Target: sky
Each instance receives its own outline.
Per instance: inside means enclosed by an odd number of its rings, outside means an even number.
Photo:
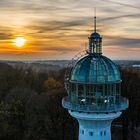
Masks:
[[[13,0],[0,0],[0,60],[39,60],[53,59],[57,60],[68,59],[72,59],[77,53],[81,52],[87,48],[88,37],[93,30],[93,25],[94,9],[96,6],[97,24],[97,31],[102,35],[103,39],[103,54],[113,59],[121,60],[120,59],[127,60],[125,59],[134,60],[140,60],[140,0],[76,0]],[[13,40],[18,37],[22,37],[27,40],[26,44],[20,48],[14,45]]]

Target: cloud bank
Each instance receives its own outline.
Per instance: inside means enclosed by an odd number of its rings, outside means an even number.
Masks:
[[[140,59],[140,54],[138,54],[138,50],[140,53],[140,25],[139,27],[140,19],[140,6],[139,8],[140,2],[137,0],[132,1],[128,0],[124,2],[113,0],[81,0],[77,1],[73,0],[70,1],[66,0],[27,0],[29,1],[21,0],[1,0],[0,3],[0,47],[1,53],[6,55],[0,55],[0,59],[6,59],[4,58],[14,59],[18,59],[16,51],[17,52],[25,54],[20,59],[27,59],[29,58],[36,59],[34,58],[47,59],[49,55],[52,59],[68,59],[73,57],[76,52],[85,49],[85,44],[88,40],[88,36],[93,30],[93,25],[94,7],[97,7],[97,30],[103,37],[103,43],[105,50],[105,54],[115,59],[127,59],[130,51],[133,50],[134,55],[134,59]],[[28,40],[24,49],[20,50],[13,46],[12,40],[18,36],[23,36]],[[117,57],[113,50],[118,51],[122,50],[123,56]],[[25,52],[30,52],[30,58],[27,54],[29,54]]]

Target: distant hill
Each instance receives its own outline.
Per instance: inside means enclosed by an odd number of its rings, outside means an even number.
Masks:
[[[57,71],[61,69],[62,69],[62,67],[58,65],[49,64],[45,63],[35,62],[28,62],[14,61],[3,61],[5,62],[0,62],[1,66],[0,67],[3,71],[16,68],[20,68],[25,69],[25,70],[30,68],[34,71],[38,72],[42,72],[55,71],[53,70]]]
[[[39,71],[43,72],[48,71],[46,72],[51,71],[57,71],[63,68],[66,68],[71,61],[72,60],[39,60],[35,61],[0,61],[1,65],[4,65],[1,67],[5,67],[5,69],[11,68],[12,65],[13,68],[17,68],[15,67],[26,69],[31,68],[35,71],[37,72]],[[132,61],[128,60],[114,60],[115,63],[121,67],[125,67],[123,68],[130,67],[138,66],[140,65],[140,61],[136,60]],[[140,68],[139,66],[138,68]],[[6,65],[7,64],[9,65]]]

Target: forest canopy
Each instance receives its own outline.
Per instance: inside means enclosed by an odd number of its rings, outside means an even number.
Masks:
[[[65,69],[55,71],[43,72],[36,72],[30,68],[24,69],[17,67],[13,67],[9,65],[4,63],[0,63],[0,79],[1,83],[0,86],[0,139],[5,140],[77,140],[78,125],[77,121],[70,116],[67,111],[62,107],[61,102],[62,98],[67,95],[67,94],[64,88],[64,77]],[[140,123],[140,112],[139,114],[140,106],[140,93],[139,95],[140,87],[140,70],[134,69],[121,69],[122,81],[122,95],[129,99],[129,109],[125,111],[121,117],[114,122],[115,125],[119,123],[122,127],[120,133],[120,139],[127,140],[131,139],[133,137],[139,137],[136,130]],[[116,140],[116,137],[119,130],[113,128],[113,140]],[[128,133],[133,132],[135,133]]]

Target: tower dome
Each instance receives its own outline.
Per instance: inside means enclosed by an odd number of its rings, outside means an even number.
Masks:
[[[77,61],[74,65],[67,78],[66,79],[66,84],[68,95],[63,101],[63,106],[71,110],[86,112],[109,112],[120,111],[126,109],[128,105],[126,99],[122,97],[121,96],[121,80],[120,73],[116,64],[108,58],[102,55],[102,38],[100,34],[96,32],[96,16],[94,19],[94,32],[90,34],[89,38],[88,36],[89,42],[89,49],[87,50],[87,54]]]
[[[93,55],[89,55],[85,56],[78,61],[73,68],[71,74],[70,81],[73,82],[84,83],[89,84],[110,83],[117,83],[121,82],[120,73],[117,66],[108,58],[104,56],[100,55],[92,54]]]

